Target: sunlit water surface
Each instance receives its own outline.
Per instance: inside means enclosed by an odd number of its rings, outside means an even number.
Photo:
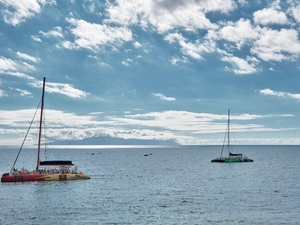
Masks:
[[[50,151],[49,156],[59,155],[63,159],[71,159],[85,173],[91,176],[90,180],[51,182],[1,183],[0,188],[0,224],[60,224],[188,224],[260,224],[264,225],[289,224],[300,224],[300,146],[242,146],[237,149],[255,161],[251,163],[231,164],[210,163],[210,160],[220,155],[221,146],[201,146],[159,147],[136,146],[126,147],[120,146],[114,147],[88,146],[74,149],[62,146]],[[6,147],[2,146],[0,150],[0,173],[9,172],[19,148]],[[36,150],[27,148],[22,151],[16,167],[20,168],[23,166],[34,170],[36,161]]]

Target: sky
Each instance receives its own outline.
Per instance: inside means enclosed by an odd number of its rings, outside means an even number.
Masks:
[[[104,144],[107,139],[121,143],[130,140],[134,143],[171,143],[183,145],[222,145],[226,128],[229,108],[234,142],[239,145],[263,144],[280,145],[300,145],[300,61],[300,2],[295,0],[276,1],[214,0],[109,0],[105,1],[83,0],[28,0],[24,1],[10,0],[0,0],[0,145],[21,145],[41,97],[42,79],[46,76],[45,117],[47,124],[47,140],[71,143],[82,140],[91,140],[90,144]],[[28,134],[29,143],[35,143],[35,135]]]

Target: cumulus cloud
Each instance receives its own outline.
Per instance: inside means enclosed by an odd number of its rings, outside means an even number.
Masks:
[[[300,5],[299,5],[295,7],[291,7],[290,10],[291,11],[293,16],[297,22],[300,22]]]
[[[165,40],[170,44],[179,46],[182,53],[187,57],[199,60],[204,60],[203,54],[216,52],[221,55],[221,59],[230,63],[234,67],[227,69],[237,74],[247,74],[256,73],[261,71],[258,60],[273,61],[294,60],[300,56],[298,34],[297,30],[283,28],[279,30],[266,27],[273,24],[280,25],[286,25],[291,23],[285,13],[281,10],[279,1],[273,2],[269,8],[262,9],[253,13],[253,25],[251,19],[246,19],[242,18],[235,22],[231,21],[224,21],[217,23],[213,23],[206,17],[206,13],[211,12],[229,13],[238,7],[233,1],[214,1],[214,2],[203,0],[184,0],[175,1],[165,0],[143,1],[117,0],[115,4],[108,4],[107,11],[108,19],[104,21],[112,24],[114,23],[126,26],[138,25],[146,29],[154,29],[159,33],[163,35]],[[197,33],[200,29],[207,30],[206,35],[191,39],[183,30]],[[245,47],[249,48],[247,59],[242,59],[235,54]],[[299,15],[297,6],[290,9],[296,19]],[[178,61],[178,57],[173,57],[171,62],[174,66]],[[239,1],[239,4],[245,5],[245,1]]]
[[[213,1],[205,0],[155,0],[151,1],[139,0],[118,0],[105,3],[105,13],[100,15],[106,18],[100,24],[74,18],[66,18],[69,25],[65,28],[58,25],[47,32],[40,31],[39,35],[46,37],[57,37],[64,40],[55,46],[59,48],[76,49],[84,48],[95,52],[108,47],[117,52],[119,46],[131,41],[134,48],[141,48],[142,44],[134,39],[131,27],[138,26],[145,30],[161,34],[170,45],[178,45],[184,57],[190,57],[197,60],[204,60],[204,53],[216,53],[221,55],[222,60],[238,65],[244,65],[242,70],[230,69],[237,74],[255,73],[259,70],[253,62],[238,60],[240,53],[234,51],[243,51],[248,47],[248,55],[254,56],[258,59],[266,61],[275,61],[294,60],[298,58],[300,53],[300,43],[297,30],[292,28],[288,29],[285,25],[293,25],[300,20],[300,6],[296,2],[288,1],[287,5],[291,6],[285,12],[280,8],[281,2],[277,0],[270,3],[268,7],[258,10],[252,14],[252,18],[242,18],[238,20],[222,20],[217,18],[222,14],[228,16],[240,6],[244,6],[248,3],[243,0],[217,0]],[[0,0],[0,4],[4,5],[5,9],[3,15],[7,18],[6,22],[16,25],[39,13],[44,5],[48,4],[55,5],[55,0],[40,0],[16,1]],[[98,4],[90,3],[85,7],[89,13],[94,13]],[[35,41],[42,42],[41,38],[36,35],[31,35]],[[218,13],[214,20],[210,19],[209,13]],[[176,65],[176,57],[172,56],[171,64]],[[68,30],[73,36],[68,40]],[[129,62],[123,61],[123,65],[129,66]],[[235,58],[228,56],[230,52]]]
[[[247,57],[247,60],[243,59],[233,56],[226,56],[222,57],[222,60],[228,62],[232,65],[233,68],[227,70],[231,71],[231,69],[234,73],[239,75],[256,73],[260,71],[259,67],[257,67],[258,63],[259,63],[257,59],[253,57]]]
[[[293,29],[282,29],[278,31],[265,28],[260,30],[260,36],[254,43],[254,45],[251,51],[254,55],[255,54],[260,58],[266,61],[274,61],[293,60],[294,58],[299,56],[300,52],[300,43],[298,37],[298,32]]]
[[[241,19],[235,23],[230,22],[219,30],[217,33],[217,37],[216,35],[215,38],[222,39],[232,42],[236,43],[236,44],[239,50],[245,43],[248,44],[247,41],[255,40],[255,39],[259,37],[259,33],[256,30],[251,24],[250,20],[248,20],[241,18],[243,19]]]
[[[233,10],[236,6],[232,0],[217,0],[212,2],[205,0],[198,1],[190,0],[181,0],[177,1],[163,0],[148,1],[140,0],[117,0],[115,4],[108,4],[107,13],[109,17],[105,22],[112,23],[116,23],[128,26],[131,25],[138,25],[144,28],[154,28],[160,33],[164,33],[177,28],[182,28],[186,30],[205,29],[213,29],[217,28],[217,25],[212,23],[206,18],[205,13],[218,11],[222,13],[227,13]]]
[[[172,44],[176,43],[180,46],[182,51],[184,54],[196,59],[202,59],[201,53],[207,53],[212,52],[217,49],[216,48],[215,42],[212,41],[208,39],[201,42],[200,40],[196,40],[193,42],[188,41],[186,38],[184,38],[182,34],[178,33],[171,33],[165,37],[165,40]]]
[[[270,89],[263,89],[258,91],[260,92],[260,93],[264,95],[270,95],[282,97],[286,94],[283,92],[276,92]]]
[[[34,0],[18,1],[4,0],[0,0],[0,3],[6,7],[3,11],[3,15],[5,22],[15,26],[23,22],[39,13],[40,13],[42,7],[47,4],[55,4],[55,0]]]
[[[267,25],[270,24],[288,24],[289,22],[287,16],[282,12],[272,8],[267,8],[260,10],[256,11],[253,15],[254,22],[257,24]]]
[[[63,45],[64,46],[70,48],[72,47],[89,49],[93,51],[99,49],[102,45],[110,44],[118,46],[128,41],[132,40],[132,33],[130,29],[123,27],[112,27],[105,25],[93,23],[88,22],[83,20],[79,20],[71,18],[66,20],[71,24],[71,32],[74,36],[75,40],[74,43],[68,42]]]

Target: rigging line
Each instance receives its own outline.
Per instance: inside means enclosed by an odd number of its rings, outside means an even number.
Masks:
[[[235,133],[233,132],[230,134],[233,136],[232,141],[233,139],[235,149],[239,151],[239,146],[236,140],[237,140],[235,136]]]
[[[63,123],[60,121],[62,121],[57,109],[54,99],[52,94],[50,94],[50,95],[52,102],[53,105],[55,110],[55,113],[58,119],[57,118],[58,123]],[[57,159],[61,159],[62,157],[58,154],[54,152],[56,151],[52,151],[51,153],[56,156]]]
[[[40,103],[39,103],[34,115],[31,122],[26,134],[21,146],[19,150],[16,158],[10,171],[11,173],[12,171],[13,170],[15,165],[17,161],[21,151],[26,140],[28,134],[34,121],[34,119],[38,111],[39,107],[41,103],[41,100]]]
[[[61,159],[61,156],[57,154],[53,151],[51,149],[49,146],[49,144],[47,141],[47,150],[50,150],[46,152],[49,154],[47,155],[49,160],[50,158],[49,152],[50,153],[56,157],[57,159]],[[56,107],[55,102],[53,98],[53,96],[51,93],[47,96],[50,96],[52,101],[53,107],[54,105],[55,112],[58,118],[59,123],[61,121],[59,117],[59,114],[56,112],[58,111]],[[46,124],[45,125],[46,127]]]
[[[57,154],[53,151],[51,151],[51,154],[55,155],[57,159],[61,159],[61,156]]]
[[[222,148],[221,155],[222,158],[224,148],[225,146],[226,141],[228,133],[228,127],[227,125],[226,131],[224,137]]]

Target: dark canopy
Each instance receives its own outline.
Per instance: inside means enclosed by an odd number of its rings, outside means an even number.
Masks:
[[[51,161],[42,161],[40,162],[40,166],[72,166],[75,165],[71,162],[73,161],[59,160],[53,160]]]
[[[239,153],[239,154],[230,153],[230,156],[241,156],[243,155]]]

